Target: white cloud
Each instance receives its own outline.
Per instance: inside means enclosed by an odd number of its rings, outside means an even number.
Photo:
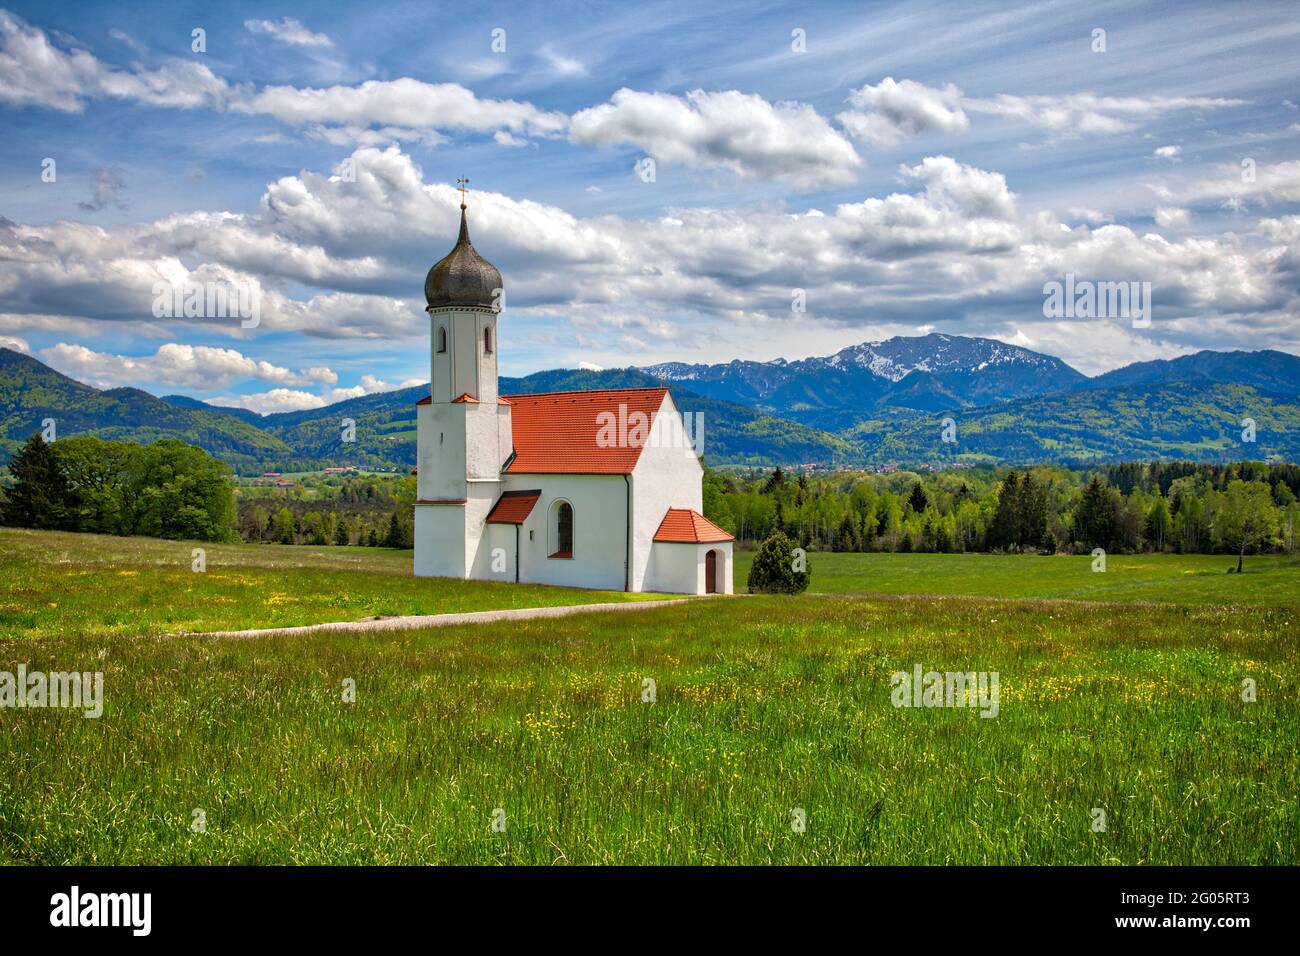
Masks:
[[[1103,211],[1088,207],[1070,207],[1067,214],[1072,218],[1082,220],[1092,224],[1102,224],[1108,222],[1113,221],[1113,216]]]
[[[0,347],[7,348],[16,351],[30,354],[30,346],[27,340],[16,336],[0,335]]]
[[[208,399],[208,403],[221,406],[245,408],[263,415],[320,408],[331,403],[323,397],[306,391],[282,388],[277,388],[268,391],[231,397],[225,396]]]
[[[578,59],[560,54],[547,44],[539,49],[538,54],[548,66],[553,73],[564,77],[586,76],[588,72],[586,66]]]
[[[313,32],[293,17],[285,17],[278,21],[251,19],[244,22],[245,28],[255,34],[268,35],[279,42],[290,45],[310,47],[333,47],[333,41],[326,35]]]
[[[1156,188],[1157,195],[1166,202],[1189,204],[1221,201],[1239,210],[1251,205],[1300,202],[1300,159],[1277,163],[1256,163],[1251,160],[1249,166],[1233,163],[1224,164],[1202,172],[1195,178]]]
[[[241,407],[264,414],[320,408],[352,398],[424,384],[428,380],[417,378],[410,379],[398,384],[388,383],[369,375],[363,375],[356,386],[329,389],[319,394],[298,389],[276,388],[264,392],[208,399],[209,403],[230,407]]]
[[[0,101],[18,105],[37,105],[65,111],[79,111],[82,107],[82,97],[87,89],[96,87],[103,68],[92,55],[84,51],[64,52],[53,47],[44,33],[6,11],[0,10]]]
[[[424,384],[426,380],[417,377],[405,380],[399,383],[389,383],[370,375],[361,375],[360,386],[363,390],[363,394],[371,394],[402,389]]]
[[[114,28],[108,31],[108,35],[112,38],[124,44],[138,54],[143,54],[147,51],[144,45],[139,42],[133,37],[122,30]]]
[[[1182,228],[1190,223],[1190,214],[1187,209],[1172,207],[1158,207],[1154,212],[1154,219],[1158,226],[1163,229]]]
[[[1258,224],[1260,233],[1272,241],[1287,244],[1295,244],[1300,242],[1300,215],[1292,215],[1277,218],[1261,219]]]
[[[461,76],[474,79],[489,79],[507,72],[510,68],[508,58],[500,53],[489,56],[468,60],[458,59],[448,65],[452,68]]]
[[[1105,135],[1127,132],[1177,111],[1214,109],[1244,104],[1244,100],[1224,98],[1148,96],[1114,97],[1085,92],[1072,94],[1028,96],[1004,94],[989,98],[969,97],[953,84],[935,88],[908,79],[897,81],[888,76],[877,85],[866,85],[848,94],[851,108],[836,117],[852,135],[877,147],[890,148],[917,134],[933,131],[954,135],[964,133],[971,127],[968,112],[999,116],[1019,121],[1060,136]],[[1176,159],[1182,148],[1170,145],[1155,149],[1156,157]]]
[[[97,319],[54,314],[0,312],[0,332],[20,332],[27,334],[46,332],[90,338],[100,334],[104,331],[104,324]],[[156,322],[118,322],[113,329],[138,339],[167,338],[167,330]]]
[[[335,384],[339,377],[328,367],[316,367],[295,371],[264,361],[252,359],[235,350],[173,343],[163,344],[153,355],[127,356],[94,351],[82,345],[61,343],[39,352],[47,364],[72,377],[102,387],[148,383],[205,390],[224,387],[237,380],[252,379],[282,385]]]
[[[570,135],[572,142],[595,146],[635,145],[660,163],[698,168],[726,168],[742,176],[789,182],[802,188],[854,181],[863,162],[850,143],[810,106],[797,103],[770,103],[761,97],[736,91],[710,92],[695,89],[684,96],[642,92],[624,88],[616,92],[610,102],[580,111],[572,117]]]
[[[403,142],[417,142],[426,146],[436,146],[446,140],[435,130],[419,130],[393,126],[374,128],[356,125],[332,126],[317,124],[305,127],[305,135],[310,139],[344,147],[368,146],[381,147]],[[497,136],[503,135],[498,131]]]
[[[103,229],[65,221],[36,227],[0,222],[0,320],[7,312],[34,327],[43,314],[64,330],[69,317],[128,323],[157,337],[162,329],[190,325],[221,334],[245,336],[238,318],[153,318],[155,284],[212,283],[247,292],[259,301],[261,330],[298,331],[323,338],[391,338],[409,334],[421,322],[410,301],[363,292],[327,291],[302,299],[289,296],[275,286],[281,279],[319,287],[346,289],[379,281],[395,268],[360,250],[355,256],[337,250],[333,255],[317,244],[302,242],[276,229],[273,213],[265,219],[231,214],[182,214],[143,225]],[[289,205],[282,189],[278,208]],[[199,262],[187,268],[180,256]]]
[[[153,71],[136,66],[129,71],[111,69],[86,50],[63,50],[52,43],[47,33],[0,9],[0,103],[42,106],[68,112],[81,112],[89,98],[109,97],[174,108],[210,107],[271,117],[333,142],[385,144],[396,139],[419,139],[429,145],[439,142],[438,131],[495,132],[502,129],[517,136],[558,136],[567,128],[567,116],[522,102],[478,98],[472,91],[457,83],[432,84],[408,78],[320,88],[270,86],[257,90],[246,84],[232,85],[198,61],[172,58]],[[282,42],[317,47],[329,44],[328,38],[311,32],[291,17],[280,21],[250,20],[246,25],[251,31],[270,35]]]
[[[317,88],[231,84],[194,59],[169,59],[155,69],[114,70],[85,50],[61,48],[42,30],[0,10],[0,103],[40,106],[79,113],[91,98],[108,97],[179,109],[204,107],[272,118],[299,129],[309,138],[345,146],[383,146],[397,141],[439,145],[449,133],[491,134],[501,146],[518,146],[530,137],[570,136],[571,142],[597,146],[633,145],[663,163],[706,169],[724,168],[746,177],[787,182],[803,189],[855,182],[863,163],[849,139],[807,104],[771,101],[735,90],[712,92],[697,89],[682,96],[621,88],[609,102],[578,111],[572,118],[522,101],[481,98],[460,83],[429,83],[407,77]],[[1059,137],[1126,132],[1177,111],[1214,109],[1241,104],[1243,100],[1203,97],[1066,95],[971,98],[951,84],[941,87],[890,77],[849,93],[850,107],[838,117],[848,134],[876,146],[891,146],[926,130],[955,134],[968,130],[971,112],[998,115],[1045,129]],[[248,30],[301,46],[326,46],[330,39],[289,18],[248,21]],[[561,75],[582,75],[587,66],[546,46],[537,55]],[[487,76],[506,68],[496,57],[480,63]]]
[[[81,112],[88,98],[100,96],[134,100],[152,105],[181,108],[220,104],[229,91],[229,85],[201,63],[184,60],[170,60],[156,70],[115,71],[84,50],[65,51],[53,45],[45,32],[0,9],[0,102],[21,106],[32,105],[68,112]]]
[[[480,99],[470,90],[456,83],[433,84],[409,78],[384,81],[372,80],[353,86],[338,85],[326,88],[299,88],[291,86],[269,86],[234,100],[229,107],[236,112],[268,115],[293,126],[315,125],[341,127],[385,126],[413,130],[456,130],[478,132],[505,130],[518,135],[551,136],[563,133],[567,122],[563,114],[542,111],[531,104],[510,100]]]
[[[1126,97],[1104,96],[1086,92],[1066,95],[1019,96],[1005,94],[990,98],[964,98],[962,104],[967,110],[1010,118],[1062,135],[1104,135],[1132,131],[1144,123],[1178,111],[1196,109],[1202,110],[1241,105],[1246,101],[1237,99],[1200,97],[1134,96]]]
[[[1171,345],[1288,347],[1299,338],[1294,322],[1299,241],[1282,217],[1220,235],[1171,240],[1118,225],[1067,225],[1046,209],[1025,210],[1003,175],[939,155],[899,169],[906,189],[794,214],[776,206],[675,208],[672,215],[633,219],[605,213],[582,219],[556,206],[483,191],[471,193],[470,225],[478,248],[503,270],[511,324],[544,337],[546,355],[572,348],[574,358],[612,366],[655,356],[715,358],[788,340],[797,325],[799,341],[842,340],[825,330],[934,325],[948,332],[981,334],[1014,314],[1016,329],[1038,341],[1043,282],[1069,273],[1101,280],[1152,281],[1156,324]],[[262,332],[297,331],[316,337],[427,341],[428,327],[420,294],[424,272],[455,240],[460,196],[447,184],[427,183],[413,159],[392,147],[354,152],[355,181],[307,170],[269,184],[256,214],[189,213],[138,226],[101,228],[63,221],[37,227],[0,222],[0,331],[25,336],[42,322],[148,321],[152,283],[196,277],[255,283],[262,292]],[[1094,335],[1077,330],[1062,357],[1083,361]],[[168,322],[167,333],[194,327],[240,335],[237,325]],[[809,314],[791,318],[790,289],[806,289]],[[1076,208],[1073,219],[1102,224],[1104,211]],[[1171,211],[1188,207],[1171,199],[1157,204]]]
[[[1135,362],[1172,358],[1195,350],[1161,337],[1159,328],[1138,332],[1121,323],[1089,322],[1084,333],[1078,321],[1044,321],[1035,325],[1032,342],[1019,329],[1009,330],[1012,334],[991,334],[987,336],[1047,354],[1064,357],[1074,368],[1088,375],[1094,375]],[[1080,335],[1086,334],[1087,348],[1082,350],[1079,346]]]
[[[897,82],[891,77],[887,77],[875,86],[867,85],[850,93],[848,99],[854,109],[838,114],[837,119],[852,135],[877,147],[888,148],[918,134],[933,130],[949,134],[964,134],[969,128],[969,119],[961,107],[962,91],[952,84],[939,89],[906,79]]]
[[[238,381],[260,381],[277,386],[268,391],[210,399],[213,404],[243,407],[262,413],[317,408],[347,399],[424,384],[425,379],[413,378],[394,384],[365,373],[355,386],[337,387],[338,376],[331,368],[320,366],[294,370],[251,358],[235,350],[175,343],[163,344],[153,355],[129,356],[95,351],[78,344],[61,343],[40,351],[41,359],[60,372],[100,388],[149,385],[201,391],[225,388]],[[0,336],[0,346],[12,341],[22,345],[22,351],[30,351],[25,340]],[[319,391],[306,390],[314,385]]]
[[[1003,174],[986,171],[960,163],[946,156],[926,158],[915,167],[900,166],[900,174],[917,179],[926,184],[926,195],[938,204],[950,205],[977,217],[1010,218],[1015,214],[1015,196],[1009,191]]]

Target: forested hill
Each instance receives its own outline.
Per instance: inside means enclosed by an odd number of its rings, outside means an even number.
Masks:
[[[56,436],[90,433],[108,440],[128,440],[146,444],[161,438],[179,439],[201,447],[237,468],[250,467],[259,462],[279,457],[290,458],[295,451],[266,429],[235,414],[209,406],[181,407],[134,388],[120,388],[102,391],[69,378],[27,355],[0,347],[0,462],[8,460],[32,434],[42,430],[44,421],[53,420]]]
[[[939,337],[936,354],[926,359],[916,343],[840,353],[840,366],[856,361],[851,376],[876,375],[890,384],[885,391],[854,404],[830,388],[792,385],[788,363],[750,363],[774,368],[732,370],[751,384],[718,385],[730,366],[659,366],[652,369],[552,370],[500,381],[502,394],[669,384],[680,410],[704,413],[703,451],[709,465],[817,465],[830,466],[1063,463],[1087,465],[1128,460],[1175,459],[1206,461],[1300,457],[1300,359],[1280,352],[1199,353],[1167,362],[1143,362],[1090,380],[1036,353]],[[87,433],[110,439],[147,442],[166,437],[193,442],[244,473],[262,470],[297,471],[344,464],[405,471],[415,463],[415,402],[427,393],[428,385],[363,396],[320,408],[261,416],[244,409],[216,407],[186,396],[155,397],[135,388],[100,390],[73,380],[22,353],[0,348],[0,463],[50,418],[59,435]],[[804,396],[785,407],[767,407],[792,388]],[[354,420],[356,442],[342,442],[342,420]],[[980,374],[989,378],[982,391],[957,388]],[[784,379],[784,386],[754,378],[768,373]],[[944,420],[954,423],[944,442]],[[719,397],[724,391],[750,403]]]

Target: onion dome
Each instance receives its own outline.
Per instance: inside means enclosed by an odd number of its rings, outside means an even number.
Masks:
[[[425,294],[429,308],[467,307],[498,308],[500,291],[504,288],[500,271],[475,251],[470,240],[466,216],[466,205],[462,202],[459,239],[452,251],[429,270],[425,284]]]

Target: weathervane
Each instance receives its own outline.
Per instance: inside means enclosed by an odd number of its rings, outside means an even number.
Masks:
[[[457,181],[459,190],[462,194],[461,208],[464,209],[466,208],[465,200],[468,189],[468,185],[470,181],[468,178],[458,178]]]

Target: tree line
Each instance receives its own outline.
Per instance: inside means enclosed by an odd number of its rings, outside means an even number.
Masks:
[[[231,469],[199,448],[178,440],[160,440],[147,445],[103,440],[93,436],[73,436],[48,444],[36,433],[9,463],[10,484],[0,492],[0,524],[19,527],[210,541],[235,541]]]
[[[732,476],[706,470],[703,493],[705,515],[750,546],[780,532],[806,550],[960,552],[1139,552],[1230,553],[1241,557],[1251,551],[1295,552],[1300,505],[1300,466],[1245,461],[1231,464],[1175,462],[1125,463],[1085,472],[1062,467],[988,468],[941,472],[790,474],[781,469]],[[146,445],[76,435],[51,444],[34,434],[10,463],[8,486],[0,490],[0,525],[180,539],[412,547],[414,479],[349,478],[338,487],[301,490],[241,489],[237,499],[228,466],[184,441],[162,440]]]
[[[1159,463],[1118,465],[1089,472],[1056,467],[968,469],[933,473],[898,472],[893,474],[850,473],[789,475],[783,470],[737,476],[708,472],[704,478],[705,515],[750,546],[780,531],[808,550],[867,551],[1086,553],[1098,547],[1111,552],[1163,551],[1242,554],[1259,549],[1295,553],[1300,469],[1293,465],[1243,461],[1233,464]]]
[[[199,448],[178,440],[162,440],[146,445],[105,440],[84,434],[47,443],[36,433],[8,463],[8,487],[0,487],[0,524],[15,527],[223,542],[234,541],[316,545],[356,545],[398,548],[413,548],[414,479],[349,478],[339,487],[235,490],[231,468]]]
[[[415,497],[415,481],[410,478],[400,479],[367,477],[347,479],[337,486],[324,484],[308,489],[300,485],[290,489],[241,489],[238,493],[238,530],[244,542],[317,545],[352,545],[399,548],[413,548],[413,504]]]

